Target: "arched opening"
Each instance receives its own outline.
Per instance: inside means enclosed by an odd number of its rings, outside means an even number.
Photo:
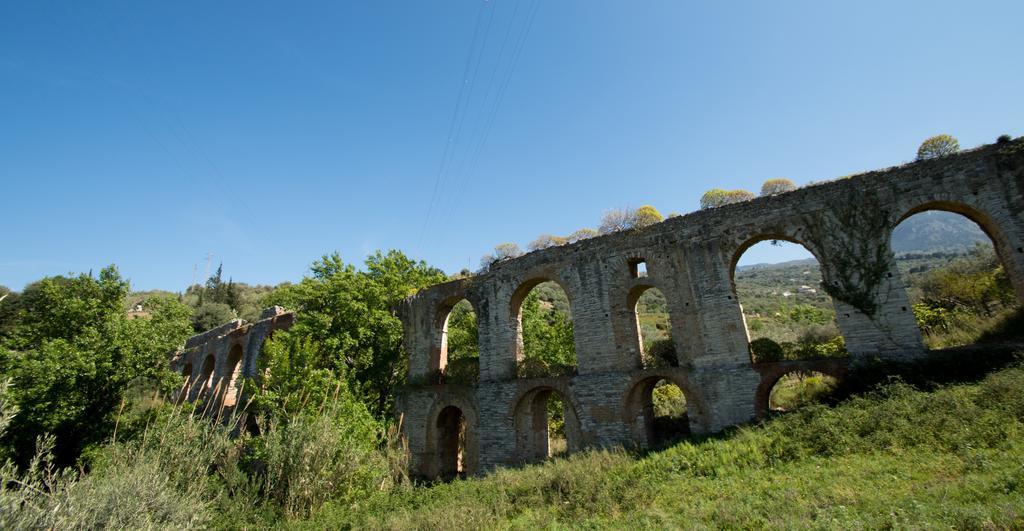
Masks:
[[[522,378],[548,377],[575,374],[577,365],[569,296],[557,282],[536,279],[522,285],[513,296],[511,310],[516,328],[516,351],[517,375]]]
[[[649,286],[637,286],[630,294],[628,304],[634,311],[638,345],[638,351],[640,355],[640,367],[647,368],[679,367],[679,361],[672,335],[667,302],[662,292],[657,288]]]
[[[797,371],[787,372],[775,382],[768,395],[768,412],[781,412],[790,411],[813,404],[825,402],[835,391],[839,382],[835,377],[816,371]]]
[[[441,327],[438,368],[442,383],[455,384],[475,384],[479,378],[479,354],[477,317],[472,305],[468,300],[462,299],[452,303],[443,305],[438,317]]]
[[[449,480],[459,477],[464,477],[465,473],[466,425],[466,420],[461,410],[454,406],[446,406],[439,414],[436,421],[437,435],[437,446],[438,478],[445,480]]]
[[[199,382],[201,386],[200,393],[200,397],[205,397],[211,392],[213,385],[213,379],[215,367],[215,359],[213,355],[208,355],[204,362]]]
[[[799,243],[769,238],[758,239],[738,252],[732,272],[734,295],[741,306],[753,363],[846,356],[845,342],[836,322],[836,311],[832,300],[822,287],[823,273],[817,258],[805,247]]]
[[[1024,325],[1019,303],[1003,257],[1008,250],[997,248],[998,239],[993,237],[994,222],[962,205],[935,204],[923,206],[908,213],[892,232],[891,248],[913,312],[926,347],[933,349],[953,347],[980,342],[1020,338]]]
[[[517,405],[515,415],[517,447],[521,460],[525,462],[536,462],[573,452],[579,449],[579,421],[571,402],[560,392],[552,388],[544,387],[532,391],[523,396]]]
[[[225,376],[226,383],[222,391],[224,396],[223,403],[225,407],[233,407],[237,402],[241,390],[238,387],[242,368],[241,364],[243,356],[243,351],[242,346],[236,344],[230,349],[227,361]]]
[[[689,436],[691,432],[687,400],[683,388],[670,379],[659,376],[652,376],[637,383],[627,395],[627,406],[635,439],[642,448],[654,448]]]

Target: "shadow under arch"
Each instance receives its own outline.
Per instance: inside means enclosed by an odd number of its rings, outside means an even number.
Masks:
[[[892,242],[892,232],[903,222],[914,215],[930,211],[942,211],[962,215],[980,228],[992,244],[999,262],[1007,272],[1008,278],[1020,304],[1024,304],[1024,271],[1014,258],[1015,254],[1024,254],[1024,247],[1019,246],[1015,248],[1013,242],[1008,238],[1007,233],[995,218],[983,210],[964,202],[951,200],[930,200],[908,208],[889,227],[889,237],[887,241]]]
[[[578,414],[579,408],[564,381],[551,378],[545,378],[518,393],[510,413],[514,421],[517,461],[524,463],[540,462],[550,457],[547,403],[553,393],[561,399],[565,426],[567,453],[571,454],[582,449],[582,432]]]
[[[676,370],[656,371],[645,371],[631,379],[623,396],[622,409],[622,421],[629,427],[632,439],[639,449],[650,449],[658,443],[654,427],[654,412],[652,394],[657,383],[663,380],[675,385],[682,391],[686,402],[686,410],[689,432],[693,434],[707,433],[709,430],[706,424],[706,409],[702,399],[685,376]]]
[[[425,454],[430,457],[424,473],[428,478],[448,480],[476,474],[478,470],[478,447],[477,436],[478,416],[476,411],[469,402],[455,397],[445,397],[435,402],[426,418],[425,443]]]

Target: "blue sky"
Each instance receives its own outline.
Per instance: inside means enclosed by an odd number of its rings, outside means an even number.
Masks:
[[[138,289],[184,289],[197,266],[202,278],[207,252],[238,282],[271,283],[302,278],[312,260],[336,249],[351,263],[378,249],[397,248],[451,272],[470,266],[501,241],[525,245],[540,233],[562,234],[596,224],[605,209],[652,204],[663,213],[692,211],[706,188],[758,188],[766,178],[787,177],[801,184],[909,161],[921,140],[936,133],[953,133],[965,147],[992,142],[1000,134],[1024,135],[1023,2],[740,2],[703,5],[687,2],[449,0],[430,2],[47,2],[7,2],[0,6],[0,181],[4,195],[0,283],[17,289],[41,276],[92,270],[115,262]],[[744,257],[747,263],[796,257],[792,250],[767,246]]]

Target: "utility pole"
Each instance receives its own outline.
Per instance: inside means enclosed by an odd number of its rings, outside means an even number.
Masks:
[[[207,259],[204,280],[209,279],[210,275],[210,270],[212,259],[214,255],[214,253],[210,252],[208,252],[206,257]]]

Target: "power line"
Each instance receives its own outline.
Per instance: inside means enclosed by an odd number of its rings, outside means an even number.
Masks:
[[[452,117],[445,140],[445,145],[439,167],[435,177],[434,186],[428,206],[427,214],[423,223],[416,247],[420,248],[425,233],[433,213],[434,206],[437,199],[441,183],[453,145],[453,138],[460,113],[464,108],[466,86],[470,83],[469,75],[482,23],[484,10],[488,4],[486,0],[480,4],[477,15],[473,34],[463,71],[460,87]]]
[[[449,217],[446,221],[445,226],[449,225],[451,215],[463,195],[466,185],[471,182],[482,152],[491,132],[502,103],[515,71],[526,43],[534,21],[541,4],[541,0],[536,0],[528,10],[523,28],[513,47],[513,53],[509,69],[502,82],[492,107],[486,118],[483,132],[472,154],[469,170],[464,174],[453,200],[452,208],[448,212]],[[509,29],[510,30],[514,22],[514,17]]]

